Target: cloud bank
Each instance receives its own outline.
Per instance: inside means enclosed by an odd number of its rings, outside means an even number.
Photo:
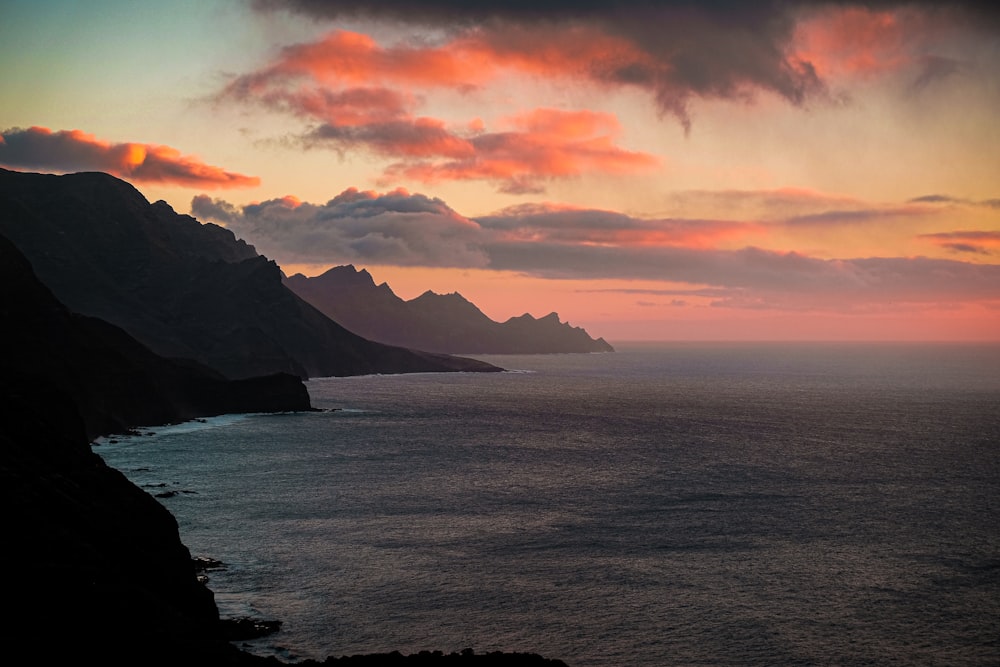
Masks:
[[[933,53],[954,26],[988,31],[1000,24],[1000,13],[982,3],[860,2],[814,2],[806,0],[766,0],[752,3],[669,0],[463,2],[448,0],[414,3],[387,1],[259,0],[253,4],[262,11],[288,10],[323,22],[346,18],[411,24],[450,30],[452,40],[428,50],[406,49],[413,66],[439,83],[445,79],[473,86],[498,68],[514,68],[549,76],[570,76],[614,86],[632,87],[648,91],[659,108],[689,126],[689,102],[698,97],[743,100],[757,92],[770,92],[798,105],[813,96],[824,94],[831,76],[892,71],[907,65],[916,68],[915,84],[922,87],[961,68],[960,62]]]
[[[227,226],[240,237],[260,239],[259,251],[265,255],[283,261],[326,262],[335,257],[334,263],[366,263],[404,266],[485,267],[489,262],[481,247],[481,230],[477,224],[457,214],[441,200],[407,192],[401,189],[383,194],[350,188],[323,204],[303,203],[292,197],[271,200],[238,208],[224,201],[200,195],[192,200],[192,214],[204,220],[212,220]]]
[[[526,57],[520,53],[498,53],[495,47],[470,36],[440,47],[412,46],[382,47],[366,35],[337,30],[315,42],[286,47],[271,65],[233,80],[219,96],[220,100],[253,104],[292,115],[312,124],[296,138],[303,146],[328,148],[340,152],[365,151],[394,161],[383,172],[380,184],[403,178],[429,184],[445,181],[481,180],[495,183],[500,191],[511,193],[542,192],[546,180],[578,176],[587,173],[626,174],[650,170],[661,163],[655,156],[617,146],[622,130],[615,115],[593,111],[541,108],[500,116],[491,132],[480,118],[456,125],[417,113],[423,96],[414,91],[429,88],[463,91],[482,85],[505,69],[523,70],[578,68],[568,53],[552,58],[550,44],[545,52]],[[579,44],[594,46],[584,38]]]
[[[262,13],[284,11],[307,17],[332,29],[311,41],[286,45],[261,67],[233,78],[217,97],[220,102],[254,106],[298,118],[304,125],[291,136],[299,145],[344,153],[360,151],[388,161],[376,183],[382,188],[404,179],[428,185],[448,181],[488,181],[507,194],[542,193],[549,181],[591,174],[627,175],[650,171],[660,164],[659,157],[626,147],[624,133],[616,116],[572,109],[582,99],[635,93],[661,116],[675,119],[690,133],[693,107],[698,101],[721,100],[745,105],[767,95],[797,107],[846,102],[850,85],[877,77],[900,77],[909,83],[896,88],[916,94],[944,80],[977,70],[969,62],[979,45],[993,40],[990,30],[999,25],[996,12],[976,3],[870,2],[811,2],[803,0],[767,0],[756,2],[673,0],[464,2],[441,0],[420,3],[389,1],[258,0],[251,5]],[[546,108],[519,108],[518,90],[526,81],[577,92]],[[440,98],[453,110],[481,94],[475,99],[497,116],[489,118],[445,119],[429,111]],[[346,19],[364,26],[407,26],[407,31],[394,30],[395,42],[342,28]]]
[[[228,171],[205,163],[195,157],[182,155],[179,151],[168,146],[130,142],[114,143],[98,139],[79,130],[55,131],[42,127],[32,127],[27,129],[11,128],[0,133],[0,163],[11,167],[69,172],[80,171],[103,171],[136,183],[156,183],[207,189],[245,188],[258,186],[261,179]]]
[[[782,252],[749,246],[729,250],[719,244],[735,235],[762,232],[754,223],[692,219],[641,219],[614,212],[543,204],[515,206],[474,220],[463,217],[440,200],[399,190],[382,194],[349,189],[322,205],[301,203],[292,198],[276,199],[240,208],[202,195],[192,201],[192,215],[221,223],[280,263],[362,264],[489,269],[548,279],[657,281],[693,285],[689,295],[707,297],[717,307],[853,311],[911,304],[1000,303],[1000,266],[922,257],[875,257],[820,259],[795,252]]]

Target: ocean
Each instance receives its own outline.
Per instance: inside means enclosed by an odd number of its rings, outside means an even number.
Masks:
[[[1000,645],[1000,345],[759,343],[620,344],[610,354],[477,357],[511,370],[500,374],[429,374],[312,379],[307,384],[314,405],[323,412],[217,417],[96,442],[95,452],[161,501],[178,520],[181,538],[195,556],[213,557],[226,565],[207,574],[222,615],[282,620],[282,631],[240,646],[287,660],[391,651],[528,651],[563,660],[572,667],[723,665],[999,665]]]

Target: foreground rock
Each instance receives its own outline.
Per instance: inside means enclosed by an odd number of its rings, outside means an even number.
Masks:
[[[534,354],[612,352],[613,348],[602,338],[594,339],[584,329],[561,322],[556,312],[537,319],[527,313],[500,323],[489,318],[473,304],[457,293],[443,295],[428,291],[413,300],[405,301],[397,296],[386,283],[376,284],[368,272],[349,265],[336,267],[311,279],[299,273],[285,279],[285,284],[301,297],[346,328],[366,338],[388,344],[450,354]]]

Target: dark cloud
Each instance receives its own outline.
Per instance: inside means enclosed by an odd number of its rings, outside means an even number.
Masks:
[[[914,203],[964,203],[964,201],[950,196],[937,194],[931,194],[910,199],[909,202]]]
[[[256,239],[261,253],[282,263],[361,263],[412,266],[465,267],[485,266],[487,259],[480,248],[481,236],[479,226],[456,213],[440,200],[399,190],[381,195],[349,189],[322,205],[302,203],[293,198],[275,199],[238,208],[226,202],[199,196],[192,201],[192,214],[199,218],[222,223],[239,237]]]
[[[207,195],[198,195],[193,198],[191,208],[193,214],[205,220],[211,220],[219,223],[226,224],[238,221],[242,214],[237,207],[221,199],[213,199]]]
[[[738,0],[496,0],[477,2],[462,0],[424,0],[417,2],[402,0],[251,0],[252,5],[262,11],[287,10],[320,19],[331,19],[349,17],[377,18],[428,25],[478,23],[493,20],[524,21],[550,20],[559,21],[575,18],[611,20],[623,15],[656,16],[659,11],[703,12],[724,17],[733,22],[785,12],[796,8],[837,5],[855,5],[879,9],[911,5],[930,7],[942,4],[925,1],[867,0],[860,2],[839,2],[835,0],[764,0],[752,3]],[[990,19],[997,17],[998,10],[989,3],[959,0],[948,4],[963,7],[975,16]]]
[[[984,247],[965,243],[943,243],[942,247],[961,253],[970,253],[988,255],[992,253]]]
[[[490,246],[491,267],[554,279],[622,279],[653,280],[713,285],[716,306],[846,310],[909,303],[934,304],[1000,300],[1000,266],[923,258],[865,258],[838,260],[822,260],[794,253],[782,253],[753,248],[731,251],[682,248],[633,248],[625,249],[547,244],[509,244]]]
[[[1000,208],[1000,199],[973,200],[938,194],[932,194],[914,198],[909,200],[910,203],[929,203],[952,204],[958,204],[972,206],[979,206],[991,208]]]
[[[315,128],[303,137],[306,146],[327,145],[341,150],[363,148],[381,155],[422,157],[433,156],[467,157],[474,154],[473,145],[448,131],[440,122],[428,119],[408,119],[382,123],[375,123],[356,126],[343,126],[324,124]]]
[[[917,91],[921,91],[933,83],[939,80],[945,79],[964,70],[966,66],[963,62],[955,59],[939,56],[929,55],[924,58],[923,69],[912,85],[913,89]]]
[[[476,34],[500,52],[506,49],[529,53],[574,27],[588,26],[633,46],[633,51],[595,60],[588,65],[590,78],[617,86],[637,87],[650,91],[661,111],[679,119],[686,128],[690,128],[689,103],[692,97],[748,100],[757,90],[775,93],[796,105],[827,91],[814,62],[789,52],[797,21],[808,12],[850,6],[876,10],[913,6],[935,15],[935,24],[955,20],[980,27],[998,26],[997,11],[986,8],[985,3],[869,2],[812,2],[804,0],[765,0],[761,2],[674,0],[619,0],[471,2],[448,0],[420,2],[348,0],[257,0],[252,4],[262,11],[285,10],[322,20],[354,18],[407,23],[439,28],[450,26],[457,34]],[[927,52],[914,85],[921,89],[936,80],[950,76],[961,68],[959,61]]]
[[[893,219],[901,219],[926,216],[932,212],[915,207],[906,208],[896,207],[885,208],[835,210],[825,211],[818,213],[793,216],[783,220],[787,224],[795,226],[816,225],[826,226],[831,225],[840,225],[863,224],[875,221],[883,221]]]
[[[1000,251],[1000,231],[984,231],[974,230],[972,231],[956,231],[922,234],[918,238],[927,240],[939,246],[958,253],[992,255]]]
[[[745,99],[759,89],[774,92],[797,104],[824,87],[809,63],[791,59],[784,53],[796,23],[784,3],[698,2],[448,3],[283,2],[263,0],[255,4],[262,9],[284,9],[324,19],[355,17],[411,22],[435,27],[456,26],[455,34],[489,48],[499,61],[518,53],[543,65],[554,51],[585,50],[595,35],[617,44],[612,53],[576,54],[577,76],[614,86],[648,89],[662,112],[675,116],[689,129],[688,101],[692,97]],[[242,78],[235,86],[251,87],[264,73],[259,72]],[[589,31],[590,39],[573,32],[571,41],[559,38],[575,29]],[[296,51],[286,51],[286,57],[298,58],[301,52],[314,51],[305,44]]]
[[[747,5],[778,6],[777,2],[746,3],[735,0],[618,0],[548,0],[537,2],[530,0],[495,0],[491,2],[469,2],[461,0],[433,0],[418,2],[399,0],[376,1],[358,0],[252,0],[253,6],[263,11],[286,10],[321,19],[331,19],[349,17],[375,18],[429,25],[481,23],[496,20],[525,22],[543,20],[563,21],[574,18],[604,18],[638,12],[645,14],[668,9],[748,13],[754,11]]]

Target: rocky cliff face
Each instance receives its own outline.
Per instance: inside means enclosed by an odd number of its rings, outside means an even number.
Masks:
[[[441,295],[429,291],[409,301],[398,298],[384,282],[377,286],[369,273],[351,266],[339,266],[311,279],[299,274],[285,278],[285,284],[302,298],[351,331],[367,338],[388,344],[452,354],[522,354],[588,352],[610,352],[614,349],[603,339],[594,339],[583,329],[561,322],[556,312],[537,319],[528,314],[499,323],[487,317],[473,304],[457,293]]]
[[[27,256],[40,280],[72,311],[102,319],[123,329],[161,356],[192,359],[234,379],[281,372],[301,377],[381,373],[500,370],[482,362],[409,351],[374,343],[344,329],[282,285],[280,269],[226,229],[177,214],[164,202],[150,204],[131,185],[103,173],[84,173],[59,176],[13,172],[0,169],[0,230]]]
[[[26,259],[4,238],[0,237],[0,390],[0,498],[5,536],[0,565],[7,575],[0,612],[0,634],[8,656],[28,652],[36,660],[58,656],[109,656],[124,649],[164,644],[229,653],[228,646],[217,640],[219,620],[212,593],[198,582],[189,552],[180,541],[176,521],[158,502],[107,465],[90,449],[88,435],[226,411],[309,409],[309,397],[300,379],[288,376],[233,383],[206,369],[180,366],[154,355],[119,329],[98,320],[72,315],[34,276]],[[130,657],[140,662],[157,661],[154,655]]]

